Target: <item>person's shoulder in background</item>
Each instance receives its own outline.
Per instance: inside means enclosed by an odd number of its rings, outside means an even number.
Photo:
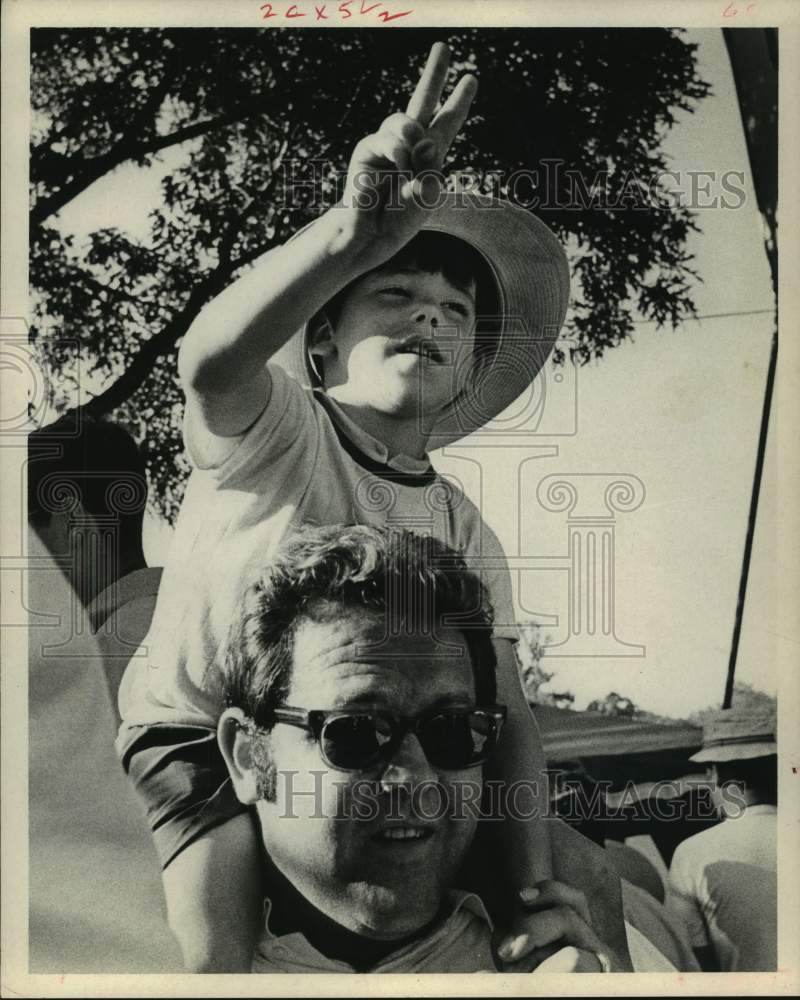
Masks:
[[[117,696],[122,677],[130,660],[140,649],[150,627],[154,612],[163,571],[163,567],[146,567],[134,571],[115,581],[95,598],[86,610],[100,652],[111,701],[118,719]]]
[[[623,877],[621,881],[623,897],[623,909],[626,923],[631,925],[653,945],[679,972],[697,972],[701,971],[690,943],[681,926],[673,919],[664,906],[645,890],[628,882]]]
[[[29,659],[29,968],[32,973],[150,973],[181,970],[178,953],[167,926],[158,866],[147,825],[114,753],[113,742],[117,727],[103,677],[105,663],[96,637],[92,635],[76,596],[35,533],[31,532]]]

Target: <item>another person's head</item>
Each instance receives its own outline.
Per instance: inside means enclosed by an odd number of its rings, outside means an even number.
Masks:
[[[777,744],[775,738],[775,713],[770,710],[734,708],[711,713],[703,722],[703,748],[690,759],[707,765],[713,785],[712,797],[719,812],[724,816],[736,816],[743,807],[761,804],[775,805],[777,801]]]
[[[309,324],[309,349],[313,364],[326,390],[347,401],[392,414],[436,413],[456,397],[473,365],[485,363],[492,353],[498,326],[499,296],[491,269],[481,254],[463,240],[443,232],[422,230],[390,260],[356,279],[339,292]]]
[[[62,566],[82,601],[86,604],[117,578],[145,565],[142,544],[143,521],[147,498],[147,483],[144,458],[130,433],[122,427],[107,420],[95,420],[67,415],[29,435],[27,474],[29,523]]]
[[[433,538],[360,527],[307,528],[289,540],[246,592],[240,621],[232,632],[224,683],[227,708],[219,724],[219,740],[238,798],[257,807],[265,846],[274,864],[312,907],[348,930],[379,940],[403,939],[434,920],[474,835],[482,787],[482,763],[493,748],[503,719],[497,707],[491,612],[479,579],[468,571],[461,557]]]

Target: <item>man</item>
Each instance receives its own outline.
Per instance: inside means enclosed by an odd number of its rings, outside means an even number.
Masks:
[[[457,972],[497,970],[489,917],[479,896],[454,889],[478,824],[482,791],[482,768],[500,739],[505,710],[497,704],[491,617],[480,582],[457,554],[437,540],[382,528],[307,528],[290,539],[245,594],[241,618],[232,633],[224,682],[227,708],[219,722],[218,739],[237,797],[255,809],[268,859],[270,895],[264,932],[255,952],[254,972]],[[527,891],[524,900],[531,913],[526,937],[499,950],[515,971],[528,971],[556,951],[540,968],[560,971],[575,965],[576,949],[599,957],[593,969],[625,967],[593,931],[584,895],[553,880]],[[672,968],[637,932],[629,931],[634,968]]]
[[[28,445],[28,522],[61,567],[84,608],[100,648],[115,712],[117,690],[124,668],[145,637],[153,614],[162,570],[146,566],[143,549],[143,520],[147,497],[147,483],[144,458],[129,431],[111,422],[67,415],[30,435]]]
[[[777,815],[777,751],[773,713],[733,709],[713,713],[704,723],[704,747],[690,759],[711,765],[715,802],[724,822],[684,840],[676,849],[670,869],[669,909],[686,924],[699,961],[705,971],[774,971],[777,967],[777,856],[776,849]]]

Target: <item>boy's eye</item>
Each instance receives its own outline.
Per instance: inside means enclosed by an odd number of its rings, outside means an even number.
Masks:
[[[447,309],[460,315],[461,316],[468,316],[468,310],[466,306],[460,302],[454,301],[449,301],[444,303],[444,305]]]
[[[405,298],[410,298],[410,292],[406,289],[400,286],[386,286],[380,290],[382,294],[393,296],[397,296]]]

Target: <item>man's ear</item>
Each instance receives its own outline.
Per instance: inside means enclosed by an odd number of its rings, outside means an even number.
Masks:
[[[248,720],[242,710],[237,708],[230,708],[223,713],[218,723],[217,736],[219,747],[226,764],[237,797],[244,805],[250,805],[258,800],[257,778],[252,756],[252,733],[247,725]]]
[[[324,368],[325,360],[335,358],[338,352],[334,339],[334,329],[325,312],[321,310],[312,319],[309,324],[308,339],[308,351],[311,364],[321,384],[324,384]]]

